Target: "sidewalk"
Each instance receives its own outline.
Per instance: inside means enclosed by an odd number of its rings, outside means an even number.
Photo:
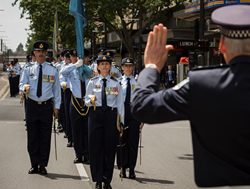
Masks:
[[[8,94],[9,89],[8,74],[5,72],[0,72],[0,101],[6,94],[7,92]]]

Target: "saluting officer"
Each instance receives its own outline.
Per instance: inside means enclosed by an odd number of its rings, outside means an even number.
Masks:
[[[132,112],[135,118],[143,122],[152,124],[180,120],[190,120],[193,143],[195,182],[199,187],[211,187],[228,186],[225,188],[250,188],[250,129],[249,125],[250,121],[250,55],[250,5],[231,5],[218,8],[213,12],[211,17],[213,22],[219,25],[221,31],[221,35],[219,47],[220,51],[224,56],[227,65],[221,65],[195,69],[189,72],[189,78],[170,89],[159,90],[160,81],[159,80],[160,73],[167,59],[169,50],[173,47],[166,44],[167,34],[167,28],[161,24],[154,26],[153,32],[150,32],[144,55],[144,63],[146,68],[140,73],[135,92],[132,105]]]
[[[31,174],[38,173],[43,174],[47,174],[46,166],[48,165],[50,151],[51,133],[52,129],[53,111],[56,118],[57,116],[60,105],[61,99],[61,93],[58,72],[56,68],[52,64],[45,61],[48,47],[48,43],[45,41],[36,41],[33,46],[34,53],[36,58],[36,62],[25,68],[22,75],[20,83],[20,90],[28,96],[26,108],[27,136],[28,134],[28,150],[31,162],[31,168],[28,173]]]
[[[96,181],[96,189],[102,189],[102,181],[104,184],[104,189],[112,189],[110,184],[112,180],[115,157],[116,148],[117,140],[117,122],[118,114],[121,118],[122,123],[123,122],[124,116],[124,107],[122,98],[121,87],[117,79],[111,76],[110,75],[111,63],[111,59],[109,56],[101,55],[97,57],[97,67],[99,75],[91,79],[90,80],[87,86],[85,101],[87,105],[91,107],[89,111],[89,140],[90,162],[90,166],[92,178],[95,183]]]
[[[122,135],[122,140],[120,140],[117,156],[118,163],[118,167],[121,167],[121,170],[120,177],[126,178],[126,169],[129,169],[129,178],[131,179],[135,179],[136,177],[134,169],[135,169],[137,158],[138,151],[139,135],[140,127],[141,123],[132,117],[130,104],[131,102],[131,97],[133,94],[135,87],[136,81],[133,75],[134,67],[134,60],[131,58],[123,58],[121,64],[124,75],[120,78],[120,82],[122,87],[122,91],[123,101],[125,109],[125,116]]]
[[[61,85],[66,85],[63,82],[69,81],[71,93],[70,108],[70,120],[71,124],[72,132],[75,154],[76,158],[74,159],[74,163],[87,163],[89,159],[88,144],[88,107],[85,105],[84,98],[86,90],[85,84],[85,80],[82,79],[88,75],[92,75],[92,71],[87,65],[83,64],[83,59],[78,61],[77,56],[77,51],[73,48],[70,52],[70,57],[72,64],[63,68],[60,72],[62,76],[61,81]],[[81,72],[83,68],[86,72]]]

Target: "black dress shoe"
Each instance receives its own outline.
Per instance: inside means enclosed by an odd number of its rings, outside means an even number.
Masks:
[[[96,182],[95,189],[102,189],[102,182]]]
[[[45,167],[44,166],[40,166],[39,169],[39,173],[42,175],[47,175],[47,171]]]
[[[111,183],[104,183],[104,185],[103,189],[112,189],[111,185],[109,184]]]
[[[74,164],[81,163],[83,163],[82,158],[75,158],[74,160]]]
[[[39,171],[38,167],[33,167],[29,169],[28,174],[35,174],[39,173]]]
[[[58,128],[58,132],[62,133],[64,131],[63,128]]]
[[[121,168],[120,175],[119,173],[120,178],[126,178],[127,177],[126,174],[126,169],[125,168]]]
[[[73,147],[73,143],[72,142],[68,142],[67,145],[67,147]]]
[[[89,157],[88,156],[84,156],[83,161],[83,163],[88,164],[90,164]]]
[[[130,170],[129,173],[129,178],[132,179],[136,179],[135,171],[134,170]]]

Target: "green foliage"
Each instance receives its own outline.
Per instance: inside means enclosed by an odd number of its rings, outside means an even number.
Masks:
[[[27,18],[30,19],[29,37],[27,41],[28,47],[29,52],[32,48],[32,45],[34,41],[41,39],[46,40],[52,45],[53,39],[54,15],[57,8],[58,14],[58,26],[60,33],[61,40],[63,47],[67,48],[71,48],[75,47],[75,37],[74,24],[74,20],[73,16],[69,15],[68,7],[70,3],[63,0],[20,0],[20,8],[22,11],[21,17],[28,14]]]
[[[133,47],[135,38],[137,37],[153,24],[167,20],[170,14],[183,4],[184,0],[85,0],[81,0],[85,2],[85,13],[87,22],[87,26],[85,32],[85,36],[86,40],[91,38],[92,32],[98,25],[97,21],[105,24],[106,31],[110,32],[114,31],[119,36],[130,55],[134,57]],[[22,16],[27,15],[31,22],[30,29],[30,33],[28,41],[29,50],[32,43],[38,39],[44,39],[52,43],[55,10],[58,10],[58,22],[60,31],[60,35],[63,46],[69,48],[75,47],[75,39],[74,20],[73,16],[69,15],[69,1],[61,0],[18,0],[20,3],[20,7],[22,11]],[[135,30],[135,25],[137,25],[137,30]]]

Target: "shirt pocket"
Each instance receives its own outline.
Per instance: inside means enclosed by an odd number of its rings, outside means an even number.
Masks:
[[[35,75],[29,75],[29,79],[30,81],[34,81],[38,79],[39,78]]]

